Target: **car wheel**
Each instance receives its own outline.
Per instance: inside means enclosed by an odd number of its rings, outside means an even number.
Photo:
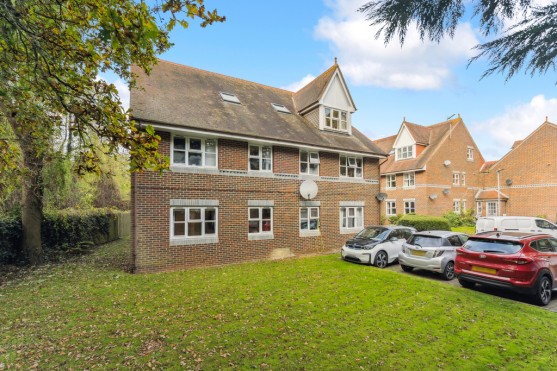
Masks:
[[[551,301],[552,287],[551,281],[548,276],[544,275],[539,280],[537,284],[536,291],[534,295],[534,300],[538,305],[542,306],[546,306]]]
[[[462,279],[459,278],[458,280],[461,286],[467,289],[471,289],[475,287],[475,282],[473,282]]]
[[[388,262],[388,257],[386,252],[384,251],[379,251],[376,255],[374,265],[379,268],[384,268],[387,266]]]
[[[401,264],[400,265],[401,269],[405,272],[410,272],[415,268],[413,267]]]
[[[450,261],[446,264],[446,265],[442,275],[445,280],[451,280],[455,277],[454,268],[454,262]]]

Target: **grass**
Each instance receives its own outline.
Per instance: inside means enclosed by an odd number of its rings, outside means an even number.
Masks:
[[[129,241],[124,240],[102,246],[90,255],[61,264],[26,272],[0,286],[0,368],[82,369],[99,368],[211,369],[234,368],[303,369],[484,369],[488,368],[527,369],[546,369],[557,361],[557,347],[551,344],[551,334],[557,332],[557,315],[537,307],[455,287],[415,276],[343,262],[335,255],[199,269],[164,274],[134,275],[124,273],[117,263],[124,260]]]
[[[474,235],[475,233],[475,227],[473,226],[463,226],[459,227],[455,227],[451,228],[453,230],[451,231],[465,233],[470,235]]]

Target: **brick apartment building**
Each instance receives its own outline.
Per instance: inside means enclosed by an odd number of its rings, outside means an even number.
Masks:
[[[500,214],[530,216],[543,216],[552,221],[557,220],[557,125],[546,121],[527,137],[523,140],[516,141],[509,152],[498,161],[486,162],[482,169],[482,188],[475,194],[477,214],[483,216]]]
[[[214,265],[309,253],[339,248],[349,236],[359,231],[363,226],[379,223],[379,164],[387,155],[352,125],[351,115],[356,108],[337,63],[296,93],[160,60],[148,77],[138,69],[138,89],[131,90],[131,106],[133,117],[140,125],[152,125],[161,137],[160,151],[169,157],[172,171],[161,174],[149,171],[132,175],[132,244],[135,272],[154,272],[206,265]],[[302,183],[312,192],[318,191],[316,195],[300,195]]]
[[[386,194],[381,206],[381,214],[388,217],[400,214],[414,213],[440,216],[452,210],[458,213],[474,206],[474,197],[481,184],[480,168],[484,163],[483,157],[460,116],[455,119],[429,126],[423,126],[403,121],[397,134],[374,141],[384,151],[390,155],[380,166],[381,178],[381,192]]]

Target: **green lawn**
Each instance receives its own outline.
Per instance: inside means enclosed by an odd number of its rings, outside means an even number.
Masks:
[[[0,367],[52,369],[119,368],[195,369],[248,368],[289,369],[486,369],[491,368],[522,369],[546,369],[557,363],[557,346],[551,344],[552,334],[557,333],[557,314],[533,306],[451,286],[441,282],[344,262],[336,255],[191,270],[166,274],[134,275],[126,274],[113,263],[124,258],[128,240],[103,246],[91,255],[64,264],[45,267],[27,274],[0,287]]]
[[[474,235],[475,233],[475,228],[474,226],[470,227],[466,226],[462,226],[460,227],[455,227],[450,229],[455,232],[460,232],[465,233],[470,235]]]

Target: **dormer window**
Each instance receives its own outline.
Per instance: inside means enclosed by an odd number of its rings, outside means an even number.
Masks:
[[[220,92],[220,95],[223,100],[223,101],[231,103],[240,104],[242,104],[241,103],[237,96],[231,93],[224,92]]]
[[[348,131],[348,114],[346,111],[338,110],[326,107],[325,108],[325,127],[329,129],[341,131]]]
[[[396,149],[396,160],[406,159],[410,158],[414,158],[414,149],[413,144],[409,146],[401,147]]]

